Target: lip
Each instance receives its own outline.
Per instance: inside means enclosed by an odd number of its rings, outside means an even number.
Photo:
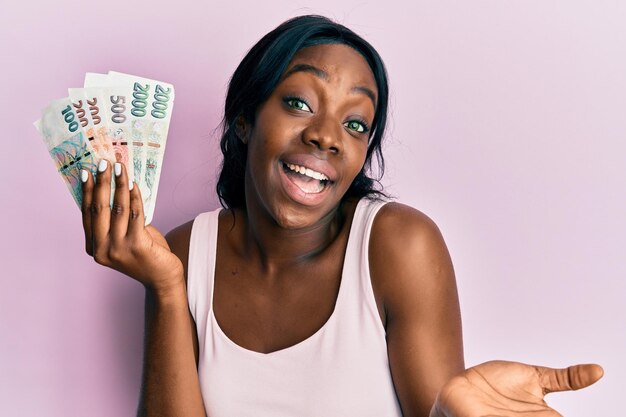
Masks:
[[[325,175],[331,182],[335,182],[337,179],[337,170],[326,160],[320,159],[309,154],[292,154],[281,159],[281,163],[293,164],[305,167]]]

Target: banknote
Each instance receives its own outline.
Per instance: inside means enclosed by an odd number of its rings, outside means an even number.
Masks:
[[[69,97],[72,102],[73,109],[77,117],[84,134],[91,143],[98,158],[108,160],[111,164],[115,162],[115,156],[112,143],[108,135],[108,131],[101,107],[105,98],[102,95],[102,91],[98,89],[68,88]]]
[[[130,138],[130,109],[129,88],[124,86],[112,85],[109,83],[107,74],[87,73],[85,77],[84,88],[99,88],[103,91],[105,103],[103,106],[106,122],[109,130],[108,134],[114,150],[116,161],[122,163],[126,168],[129,182],[134,181],[133,151],[132,142]]]
[[[88,141],[80,127],[78,116],[74,113],[73,106],[69,98],[63,98],[52,102],[42,112],[42,118],[35,122],[35,126],[40,133],[56,166],[59,173],[62,177],[79,207],[82,203],[82,191],[80,177],[80,169],[86,169],[95,174],[98,162],[92,144]]]
[[[139,184],[143,197],[147,224],[151,221],[155,206],[166,143],[175,95],[174,88],[171,84],[132,75],[111,71],[108,74],[109,82],[113,85],[123,85],[132,88],[130,107],[131,136],[133,140],[133,151],[142,152],[142,166],[135,166],[135,180]],[[139,143],[135,147],[135,142]]]

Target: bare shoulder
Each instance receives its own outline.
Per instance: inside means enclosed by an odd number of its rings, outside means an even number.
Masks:
[[[193,221],[192,220],[171,230],[165,237],[172,252],[177,255],[183,264],[186,277],[187,269],[189,250],[189,246]]]
[[[417,256],[432,255],[439,252],[443,249],[447,252],[443,238],[438,227],[432,219],[422,212],[410,206],[396,202],[389,202],[382,207],[377,214],[373,224],[370,239],[370,256],[379,254],[384,256],[374,256],[372,260],[381,260],[390,255],[395,259],[400,260],[404,257],[409,257],[413,259]]]
[[[448,250],[438,226],[424,213],[407,205],[390,201],[379,210],[373,224],[370,239],[369,257],[371,277],[376,297],[384,307],[387,323],[394,312],[405,313],[407,307],[414,305],[416,295],[428,295],[438,298],[447,298],[449,292],[457,293],[452,265]]]

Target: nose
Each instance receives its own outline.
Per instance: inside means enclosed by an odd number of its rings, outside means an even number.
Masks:
[[[314,146],[319,150],[330,151],[331,153],[338,154],[344,150],[341,141],[341,123],[334,118],[323,114],[318,114],[305,129],[302,137],[304,142]]]

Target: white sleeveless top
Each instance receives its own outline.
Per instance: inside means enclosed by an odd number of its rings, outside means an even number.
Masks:
[[[193,223],[188,263],[188,298],[190,309],[196,323],[199,345],[198,374],[207,416],[212,417],[393,417],[402,415],[391,377],[387,353],[385,330],[381,322],[371,284],[368,261],[368,244],[372,223],[377,212],[384,203],[361,199],[357,205],[350,231],[339,290],[334,311],[325,324],[310,337],[290,347],[266,354],[246,349],[232,342],[221,329],[214,315],[212,306],[219,209],[198,215]]]

